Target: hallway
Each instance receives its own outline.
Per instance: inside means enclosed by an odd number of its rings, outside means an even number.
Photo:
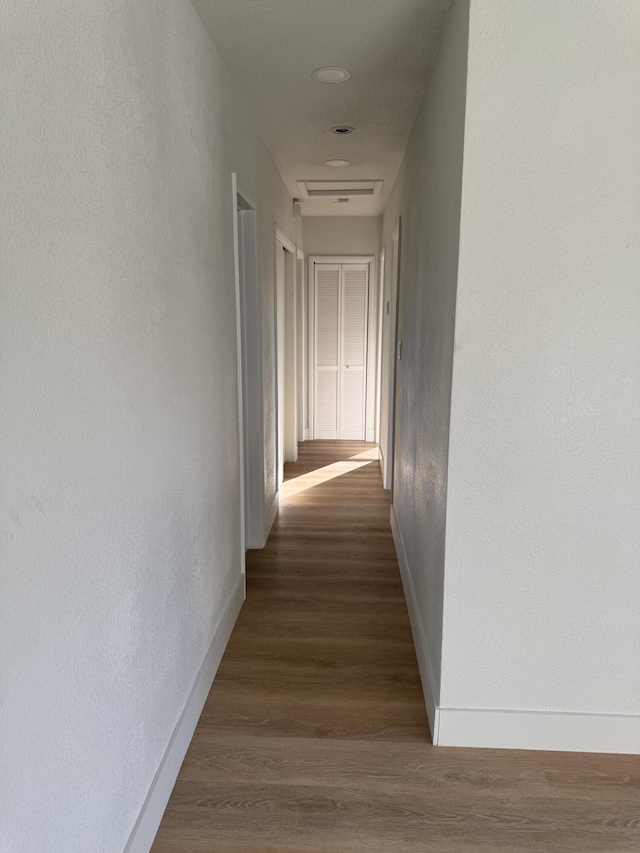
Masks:
[[[4,1],[1,19],[3,54],[1,175],[0,450],[0,853],[276,853],[640,853],[640,209],[640,0],[113,0]]]
[[[374,444],[317,441],[301,444],[299,462],[286,465],[285,497],[266,549],[247,553],[247,597],[188,752],[152,851],[159,853],[455,853],[483,851],[566,853],[613,853],[637,850],[640,843],[637,798],[640,782],[636,756],[624,756],[432,748],[408,619],[389,524],[389,497],[382,487]]]

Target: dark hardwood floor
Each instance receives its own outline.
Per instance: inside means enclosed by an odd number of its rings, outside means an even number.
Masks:
[[[373,446],[358,442],[308,442],[300,446],[300,462],[286,466],[285,496],[266,549],[247,554],[248,595],[211,691],[153,847],[153,853],[471,853],[475,851],[507,853],[640,853],[640,757],[624,756],[435,748],[431,744],[404,598],[390,530],[388,494],[382,488],[378,462],[366,460]]]

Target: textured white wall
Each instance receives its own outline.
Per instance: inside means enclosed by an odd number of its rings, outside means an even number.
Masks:
[[[210,41],[188,0],[31,3],[8,0],[1,11],[5,54],[2,93],[0,256],[2,265],[0,446],[2,469],[0,686],[3,769],[0,780],[0,848],[7,853],[122,851],[239,573],[238,470],[231,171],[260,207],[260,267],[264,277],[266,331],[272,330],[273,220],[294,239],[289,196]],[[273,339],[264,339],[266,400],[272,402]],[[266,489],[273,488],[273,407],[265,427],[271,448]]]
[[[302,221],[305,252],[310,255],[377,255],[380,248],[382,217],[373,217],[369,216],[355,217],[342,216],[338,217],[316,216],[318,217],[304,217]]]
[[[403,343],[403,355],[398,371],[394,498],[394,507],[411,572],[417,607],[421,614],[436,691],[440,678],[448,434],[459,236],[466,74],[468,0],[455,0],[445,28],[442,44],[428,83],[426,93],[384,221],[383,235],[387,261],[386,290],[391,282],[392,234],[398,219],[402,215],[402,234],[399,312],[399,337]]]
[[[640,98],[640,13],[636,0],[473,0],[471,14],[461,247],[452,402],[447,523],[442,705],[640,714],[640,333]]]

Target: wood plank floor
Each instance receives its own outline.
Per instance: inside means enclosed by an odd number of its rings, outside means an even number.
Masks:
[[[153,848],[153,853],[486,853],[614,853],[640,850],[640,758],[623,756],[435,748],[431,745],[409,625],[390,529],[388,494],[382,488],[378,462],[367,460],[373,446],[358,442],[307,442],[300,446],[300,462],[286,466],[285,497],[266,549],[247,554],[248,596],[210,694]]]

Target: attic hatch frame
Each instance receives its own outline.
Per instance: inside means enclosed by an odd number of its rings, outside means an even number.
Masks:
[[[352,198],[363,197],[376,198],[381,195],[384,180],[322,180],[308,179],[306,180],[298,180],[297,184],[301,199],[328,198]]]

